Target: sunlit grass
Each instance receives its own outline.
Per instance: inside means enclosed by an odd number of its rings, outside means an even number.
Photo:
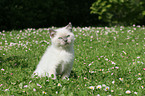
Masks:
[[[31,78],[31,75],[35,69],[40,59],[47,47],[51,44],[49,36],[48,29],[34,29],[30,28],[25,30],[0,32],[0,38],[1,36],[0,43],[0,71],[1,75],[0,80],[0,91],[1,95],[7,96],[12,95],[35,95],[39,96],[43,94],[44,95],[62,95],[69,96],[76,95],[83,96],[92,95],[105,96],[110,95],[114,96],[131,94],[129,95],[136,95],[141,96],[145,95],[144,87],[145,87],[145,41],[145,28],[140,26],[136,26],[126,27],[121,26],[119,27],[88,27],[80,28],[78,27],[73,29],[75,36],[75,41],[74,45],[75,53],[75,58],[73,67],[70,78],[67,80],[61,80],[59,76],[57,80],[52,80],[46,77],[42,78]]]

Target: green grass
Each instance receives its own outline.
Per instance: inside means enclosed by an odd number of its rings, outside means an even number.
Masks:
[[[31,78],[31,75],[35,69],[40,59],[47,47],[51,44],[49,36],[47,29],[30,29],[15,31],[4,32],[0,32],[0,37],[3,39],[0,39],[1,48],[0,55],[0,92],[1,96],[12,96],[10,95],[18,96],[22,95],[35,96],[47,95],[52,96],[58,95],[59,96],[83,96],[92,95],[97,96],[95,95],[105,96],[109,95],[116,96],[120,95],[123,96],[127,95],[134,96],[145,96],[145,35],[145,27],[135,26],[126,27],[120,26],[122,27],[97,27],[73,28],[75,36],[75,41],[74,45],[75,53],[75,58],[73,67],[71,75],[69,80],[61,80],[59,76],[56,81],[46,77],[40,78]],[[95,88],[99,85],[101,85],[101,89]],[[106,86],[110,88],[105,91]],[[132,93],[127,94],[128,90]]]

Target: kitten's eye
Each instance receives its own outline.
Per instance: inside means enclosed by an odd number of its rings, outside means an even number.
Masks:
[[[62,37],[57,38],[60,39],[62,39]]]
[[[67,35],[67,37],[70,37],[70,35]]]

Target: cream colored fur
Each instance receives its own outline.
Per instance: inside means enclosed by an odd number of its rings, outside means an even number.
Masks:
[[[34,77],[34,75],[38,75],[40,77],[44,77],[46,76],[51,77],[52,74],[55,76],[51,79],[56,79],[56,75],[58,74],[62,75],[62,78],[65,79],[66,77],[68,78],[70,74],[73,64],[74,58],[74,52],[73,45],[74,39],[74,35],[71,30],[72,30],[72,26],[70,22],[68,25],[62,28],[60,28],[56,30],[51,29],[49,30],[50,34],[51,40],[52,45],[48,47],[41,59],[38,65],[37,66],[37,67],[32,76]]]

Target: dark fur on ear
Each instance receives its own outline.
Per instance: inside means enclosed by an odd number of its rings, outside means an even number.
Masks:
[[[70,21],[69,23],[66,27],[66,29],[70,30],[72,33],[72,25]]]
[[[51,29],[49,29],[49,33],[51,38],[53,38],[55,36],[56,32],[55,30]]]

